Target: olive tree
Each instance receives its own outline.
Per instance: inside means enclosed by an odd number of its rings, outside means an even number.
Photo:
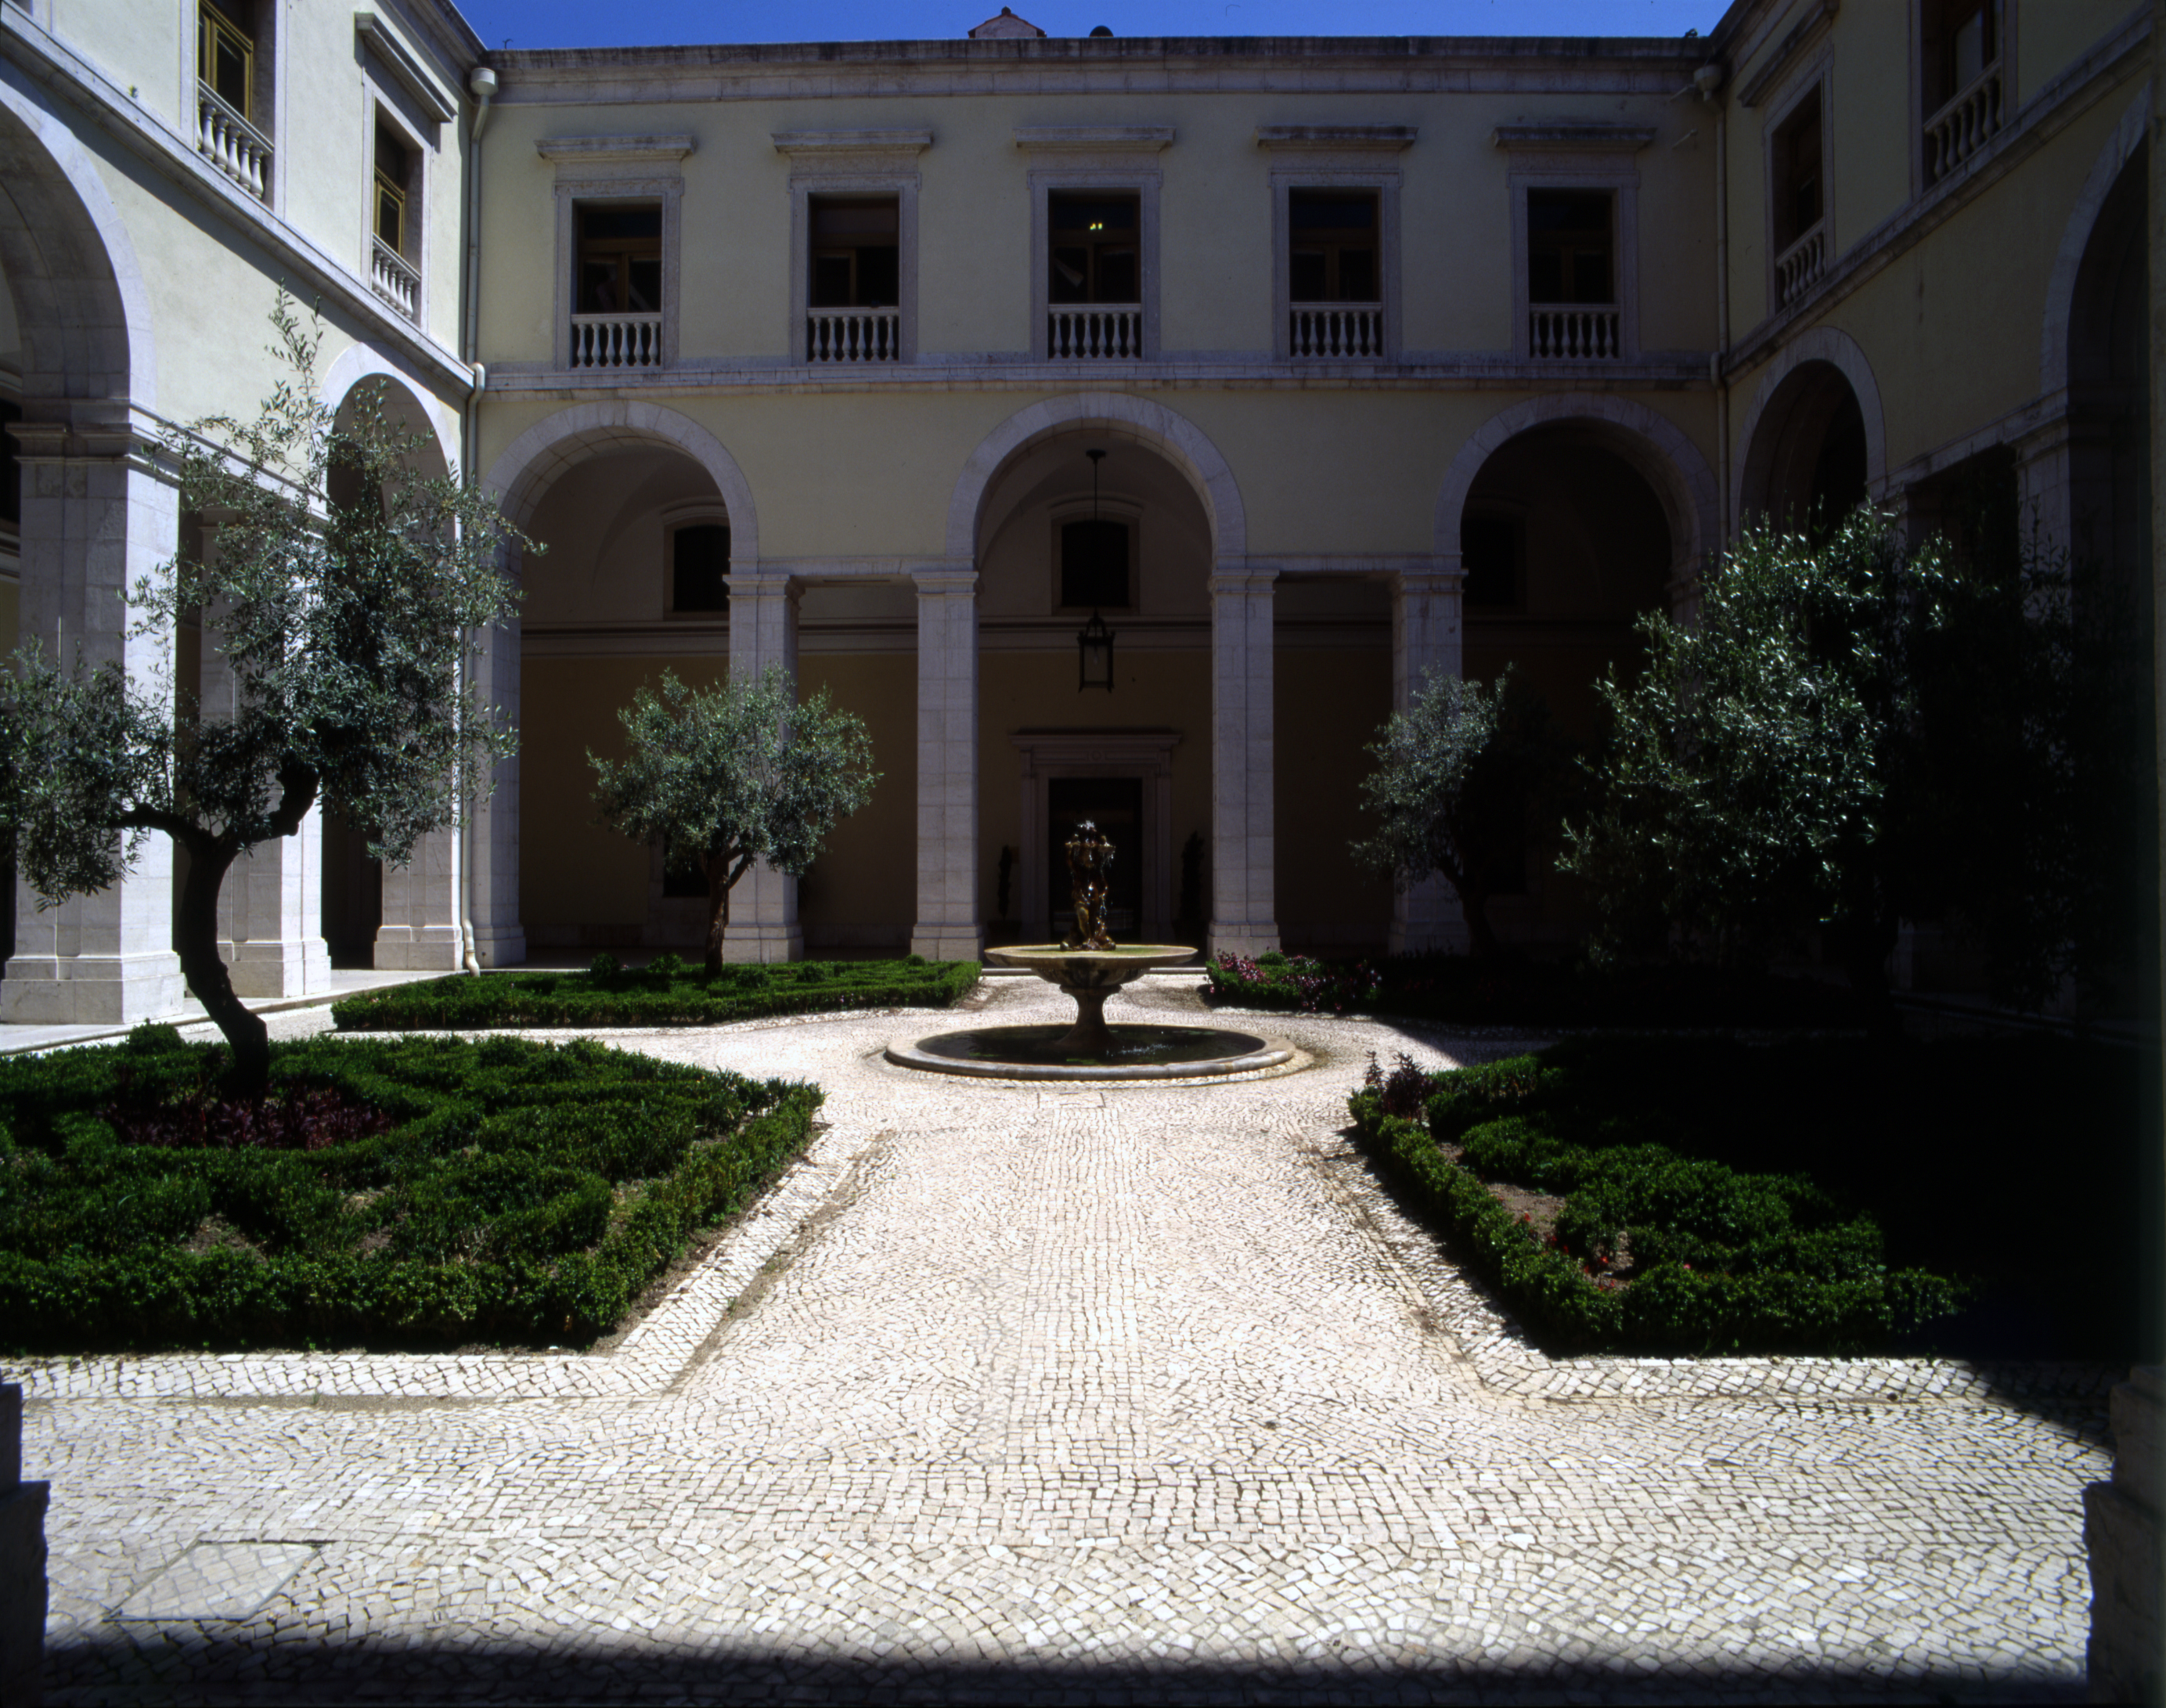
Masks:
[[[792,876],[808,870],[833,824],[864,806],[876,782],[869,738],[858,717],[829,704],[824,690],[800,703],[788,674],[773,665],[758,679],[734,677],[712,690],[692,690],[665,670],[658,694],[642,685],[620,714],[628,743],[627,757],[615,762],[588,754],[598,777],[594,799],[604,822],[635,841],[660,847],[676,870],[699,872],[706,884],[708,907],[705,965],[710,975],[721,970],[732,888],[757,859]]]
[[[1440,874],[1461,901],[1473,953],[1490,956],[1499,948],[1486,911],[1502,867],[1552,840],[1573,775],[1573,748],[1556,725],[1545,701],[1508,667],[1492,687],[1441,672],[1429,676],[1403,711],[1394,713],[1368,750],[1377,766],[1362,785],[1361,804],[1381,822],[1376,836],[1351,844],[1355,859],[1407,886]]]
[[[422,834],[449,826],[515,739],[504,717],[478,702],[462,669],[475,632],[510,615],[515,594],[498,564],[500,547],[520,538],[486,496],[455,478],[423,471],[418,438],[392,424],[378,395],[357,392],[343,426],[317,395],[320,326],[304,322],[282,293],[271,317],[282,378],[251,420],[215,416],[175,431],[165,442],[185,508],[216,521],[215,550],[176,557],[131,590],[131,615],[140,633],[164,632],[198,611],[232,685],[214,709],[177,689],[169,671],[132,680],[114,663],[92,669],[29,645],[0,677],[0,822],[13,835],[21,872],[47,905],[108,886],[130,869],[148,835],[166,834],[186,856],[173,938],[188,986],[231,1046],[233,1090],[259,1095],[269,1077],[267,1029],[235,995],[217,941],[217,898],[232,863],[260,844],[292,834],[320,801],[345,815],[387,864],[403,864]]]

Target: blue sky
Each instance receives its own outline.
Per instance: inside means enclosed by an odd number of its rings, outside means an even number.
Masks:
[[[1028,0],[1007,4],[1052,34],[1085,34],[1101,23],[1120,35],[1405,34],[1680,35],[1691,28],[1706,34],[1725,8],[1721,0]],[[489,48],[535,48],[697,43],[954,38],[1001,8],[997,0],[638,0],[610,7],[586,0],[458,0],[461,8]]]

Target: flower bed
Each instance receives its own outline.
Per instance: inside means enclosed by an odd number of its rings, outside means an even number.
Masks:
[[[313,1040],[273,1044],[272,1089],[262,1103],[224,1102],[216,1085],[221,1049],[183,1044],[172,1028],[143,1027],[120,1045],[0,1062],[0,1343],[18,1350],[375,1344],[581,1343],[610,1330],[691,1239],[737,1211],[808,1141],[818,1088],[668,1064],[582,1040],[556,1047],[517,1039]]]
[[[1375,1067],[1350,1103],[1356,1122],[1452,1229],[1485,1277],[1551,1349],[1688,1352],[1863,1352],[1956,1311],[1968,1292],[1964,1284],[1918,1268],[1890,1269],[1874,1218],[1845,1208],[1804,1174],[1745,1172],[1714,1156],[1690,1154],[1700,1138],[1660,1106],[1606,1097],[1599,1071],[1529,1055],[1429,1076],[1405,1060],[1387,1076]],[[1547,1227],[1502,1201],[1500,1186],[1547,1196]]]
[[[622,970],[610,955],[598,956],[588,971],[460,975],[381,989],[342,1000],[331,1007],[335,1023],[343,1032],[571,1027],[648,1027],[710,1024],[776,1015],[870,1007],[951,1006],[975,986],[981,969],[975,961],[931,963],[914,955],[904,960],[726,965],[713,977],[667,954],[642,970]]]

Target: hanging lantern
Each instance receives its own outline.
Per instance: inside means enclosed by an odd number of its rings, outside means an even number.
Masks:
[[[1115,632],[1106,627],[1100,614],[1095,611],[1077,636],[1079,648],[1079,690],[1101,685],[1110,692],[1113,686],[1113,652]]]

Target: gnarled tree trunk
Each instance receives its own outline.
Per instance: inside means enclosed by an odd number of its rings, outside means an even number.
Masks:
[[[234,991],[228,967],[218,951],[217,908],[221,886],[240,849],[226,838],[198,835],[185,838],[190,861],[175,919],[175,944],[188,986],[223,1034],[234,1055],[230,1088],[236,1097],[257,1097],[268,1088],[269,1066],[267,1030],[262,1019],[247,1008]]]

